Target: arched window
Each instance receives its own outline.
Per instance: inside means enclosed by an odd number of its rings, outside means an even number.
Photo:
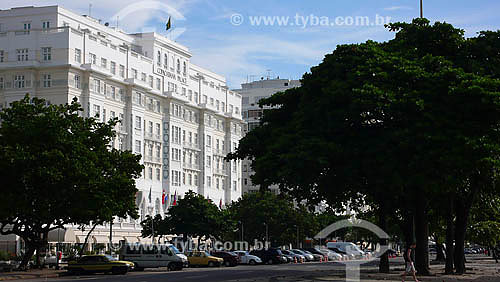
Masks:
[[[187,72],[187,66],[186,62],[183,62],[183,73],[186,74]]]
[[[166,54],[164,54],[164,67],[167,68],[168,68],[168,55]]]
[[[157,60],[157,65],[161,66],[161,53],[162,52],[158,51]]]
[[[180,64],[180,60],[178,58],[177,60],[177,72],[180,73],[180,68],[181,68]]]

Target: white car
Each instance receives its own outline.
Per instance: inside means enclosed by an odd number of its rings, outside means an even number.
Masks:
[[[245,251],[236,251],[233,253],[236,253],[240,259],[240,263],[243,264],[251,264],[249,265],[261,264],[262,262],[262,261],[259,257],[252,255]]]
[[[335,261],[337,261],[343,259],[343,257],[342,255],[330,250],[326,249],[325,249],[318,250],[327,256],[328,256],[328,260]]]

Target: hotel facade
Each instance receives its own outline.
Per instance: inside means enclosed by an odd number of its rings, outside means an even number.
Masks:
[[[237,147],[243,132],[244,123],[241,116],[242,100],[241,95],[228,89],[225,78],[190,62],[192,54],[186,47],[154,32],[148,33],[127,34],[88,16],[81,16],[58,6],[24,7],[0,10],[0,107],[8,107],[11,102],[22,99],[27,92],[32,96],[46,99],[48,103],[56,104],[69,103],[76,97],[84,109],[83,115],[87,117],[98,117],[102,122],[117,117],[121,122],[116,126],[117,136],[110,146],[142,155],[142,163],[145,167],[142,177],[136,180],[138,191],[136,202],[141,217],[137,221],[130,218],[116,219],[113,225],[113,241],[125,240],[129,242],[140,241],[140,221],[147,215],[164,214],[174,198],[180,199],[187,191],[192,190],[210,199],[217,205],[224,205],[241,197],[242,189],[242,174],[240,161],[225,162],[224,157]],[[69,226],[63,235],[58,235],[58,241],[80,243],[86,233]],[[95,230],[91,238],[92,243],[109,243],[109,226],[101,226]],[[163,195],[167,195],[167,201],[163,201]]]

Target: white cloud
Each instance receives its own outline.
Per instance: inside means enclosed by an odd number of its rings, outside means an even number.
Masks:
[[[413,10],[413,8],[408,6],[390,6],[392,7],[387,7],[383,9],[386,11],[391,11],[408,10]]]

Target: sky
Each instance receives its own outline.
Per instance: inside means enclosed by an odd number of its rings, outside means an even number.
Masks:
[[[230,88],[239,88],[241,83],[258,79],[262,77],[299,79],[314,66],[320,63],[325,55],[332,52],[340,44],[359,43],[367,40],[384,41],[390,40],[394,35],[382,25],[389,22],[405,21],[409,22],[420,14],[419,0],[250,0],[246,1],[236,0],[108,0],[104,1],[90,0],[1,0],[0,9],[23,6],[34,6],[57,5],[81,14],[89,14],[89,4],[93,4],[90,10],[92,16],[116,26],[117,18],[119,27],[128,33],[156,31],[188,47],[193,55],[192,62],[226,77]],[[475,36],[479,30],[500,30],[500,1],[496,0],[424,0],[424,16],[432,21],[445,21],[465,30],[467,37]],[[164,25],[170,16],[172,20],[172,28],[167,32]]]

